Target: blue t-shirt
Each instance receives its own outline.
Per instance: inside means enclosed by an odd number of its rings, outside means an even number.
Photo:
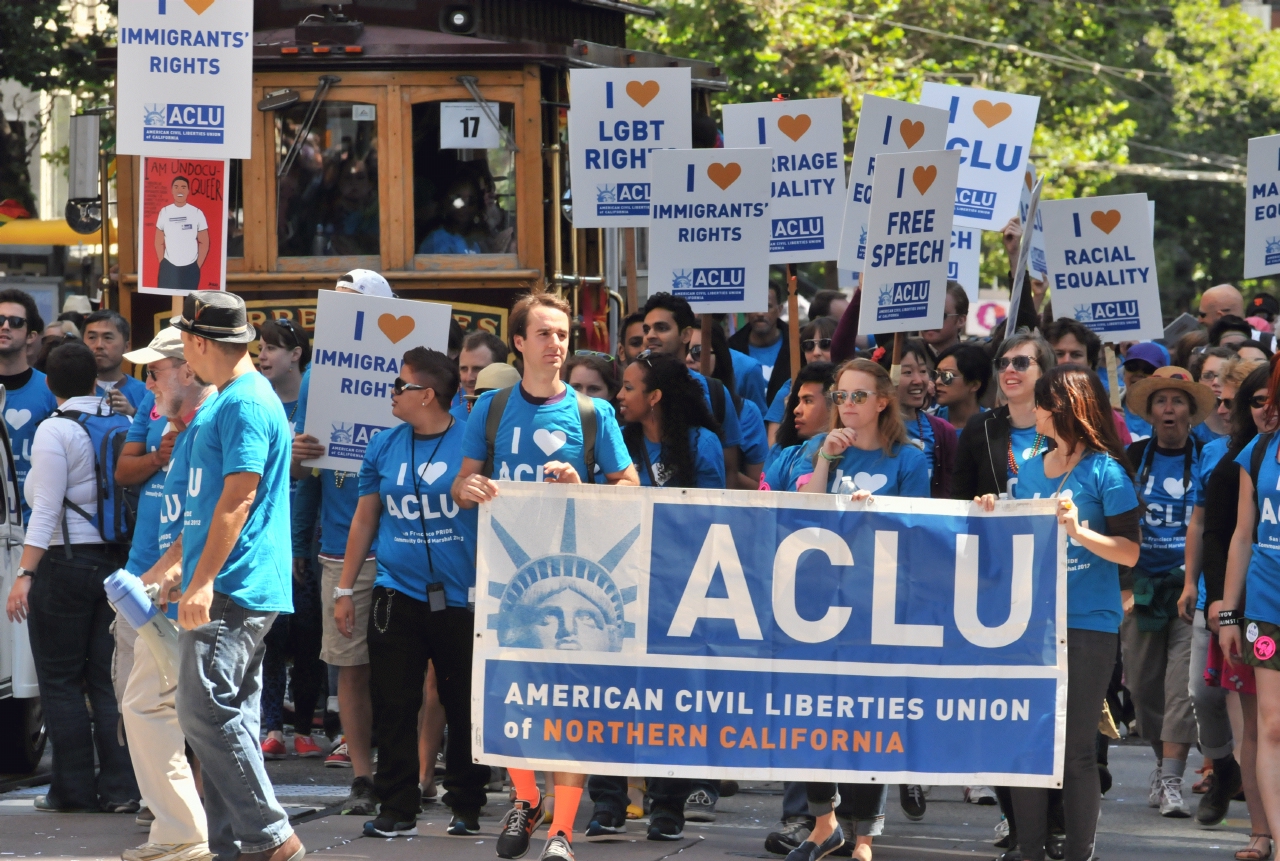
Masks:
[[[1037,433],[1036,428],[1032,426],[1027,428],[1011,428],[1011,445],[1016,465],[1020,471],[1026,462],[1047,450],[1049,441]],[[1010,469],[1006,462],[1007,483],[1006,498],[1016,498],[1013,488],[1018,479],[1016,473]]]
[[[812,460],[825,434],[821,434],[816,437],[798,444],[784,448],[775,445],[770,451],[770,457],[767,461],[762,476],[764,489],[775,491],[796,491],[793,477],[812,472]],[[796,465],[803,461],[809,464],[807,470],[802,470]]]
[[[723,447],[741,446],[743,442],[740,421],[737,413],[733,408],[730,394],[726,388],[724,392],[725,402],[725,408],[720,437]],[[709,408],[715,418],[715,409],[711,399],[708,381],[700,372],[690,370],[689,373],[702,388]]]
[[[759,409],[753,401],[744,398],[741,402],[741,409],[738,414],[741,430],[741,462],[744,466],[750,464],[762,464],[768,455],[768,438],[764,422]]]
[[[451,232],[442,227],[438,227],[425,236],[418,249],[418,254],[479,254],[483,251],[478,243],[466,237]]]
[[[916,411],[915,420],[908,420],[904,422],[909,437],[920,442],[923,447],[923,451],[928,461],[928,473],[931,480],[932,476],[934,448],[935,444],[934,431],[927,415],[924,410]]]
[[[1134,442],[1151,437],[1153,431],[1150,423],[1138,416],[1129,409],[1126,399],[1123,411],[1125,423]]]
[[[187,497],[185,501],[183,535],[183,585],[185,589],[204,550],[211,519],[224,488],[225,476],[249,471],[262,476],[246,521],[214,583],[215,591],[228,595],[240,606],[255,612],[292,612],[289,474],[292,437],[283,407],[265,377],[254,371],[239,376],[224,387],[216,401],[201,407],[187,432],[192,435]]]
[[[768,346],[761,347],[748,342],[749,355],[759,363],[762,378],[767,382],[778,359],[783,340],[780,336],[774,343]]]
[[[1224,439],[1228,435],[1215,433],[1209,426],[1207,422],[1202,422],[1191,429],[1191,437],[1200,442],[1203,447],[1216,440]],[[1225,448],[1222,453],[1225,454]]]
[[[1277,447],[1280,443],[1280,434],[1270,440],[1261,463],[1255,497],[1259,502],[1257,521],[1257,540],[1254,544],[1246,578],[1246,594],[1245,615],[1249,620],[1280,624],[1280,523],[1277,519],[1277,512],[1280,508],[1280,466],[1276,461]],[[1254,438],[1237,456],[1236,461],[1247,473],[1250,469],[1252,453],[1260,436]]]
[[[1207,443],[1202,448],[1197,462],[1192,471],[1193,487],[1197,506],[1203,507],[1206,497],[1207,483],[1212,472],[1228,451],[1230,440],[1229,436],[1221,436]],[[1196,609],[1205,610],[1207,603],[1207,595],[1202,571],[1199,577]]]
[[[147,389],[145,383],[132,376],[126,375],[113,387],[121,392],[132,407],[140,410],[140,405],[145,398],[149,397],[150,393]],[[106,395],[106,389],[100,385],[95,385],[95,393],[102,398]]]
[[[1071,499],[1078,510],[1079,523],[1101,533],[1106,531],[1105,518],[1122,514],[1137,508],[1138,501],[1133,484],[1123,466],[1108,455],[1088,451],[1072,471],[1064,485],[1062,475],[1051,479],[1044,475],[1044,456],[1032,458],[1021,469],[1014,493],[1016,499],[1051,498],[1062,487],[1062,496]],[[1123,617],[1118,564],[1102,559],[1073,540],[1068,538],[1067,558],[1068,570],[1067,604],[1068,627],[1117,634]]]
[[[449,412],[459,423],[466,423],[469,418],[469,411],[467,403],[462,399],[461,390],[459,388],[459,393],[454,403],[450,406]]]
[[[846,449],[840,461],[830,467],[827,493],[851,493],[857,490],[866,490],[876,495],[930,498],[929,460],[915,444],[902,444],[889,456],[882,449],[864,450],[851,446]],[[813,457],[797,457],[787,484],[788,488],[794,488],[798,479],[814,471]],[[810,454],[815,453],[827,436],[824,432],[808,442]]]
[[[730,350],[736,390],[740,398],[752,400],[763,414],[766,408],[766,395],[767,379],[762,375],[760,363],[749,355],[735,350]]]
[[[169,465],[154,472],[141,488],[130,552],[125,568],[139,577],[145,574],[159,559],[162,553],[157,542],[163,508],[164,488]],[[149,391],[146,397],[141,401],[126,436],[126,443],[143,443],[145,452],[150,453],[158,450],[169,423],[169,419],[155,411],[154,397]]]
[[[591,483],[583,457],[583,437],[578,402],[572,389],[565,386],[563,394],[541,404],[531,402],[521,385],[509,396],[495,439],[493,480],[544,481],[543,464],[554,461],[567,462],[574,467],[583,483]],[[603,474],[619,473],[632,463],[612,406],[605,401],[592,398],[597,418],[595,461]],[[467,422],[461,451],[464,457],[485,462],[488,452],[486,437],[487,414],[495,392],[485,392],[474,404],[471,416],[477,420]],[[727,413],[733,414],[731,401]]]
[[[1185,565],[1185,550],[1187,529],[1196,499],[1194,477],[1199,467],[1200,456],[1192,442],[1190,472],[1187,476],[1187,459],[1183,451],[1168,452],[1157,447],[1153,438],[1147,445],[1142,464],[1138,468],[1138,478],[1144,481],[1141,491],[1146,508],[1142,518],[1142,539],[1138,567],[1151,574],[1162,575]]]
[[[162,500],[157,527],[157,550],[161,555],[170,548],[182,531],[183,525],[183,512],[189,475],[191,434],[183,430],[176,439],[168,468],[164,473]],[[178,608],[177,602],[171,602],[166,615],[176,620]],[[206,399],[201,409],[212,404],[218,398],[216,393]]]
[[[767,423],[779,424],[785,419],[786,401],[791,389],[791,382],[788,378],[782,384],[769,406],[764,418]]]
[[[726,483],[723,449],[717,436],[707,428],[700,427],[690,430],[690,444],[694,454],[696,477],[694,486],[698,488],[724,489]],[[662,445],[642,437],[648,457],[649,470],[645,470],[643,461],[637,465],[640,486],[665,487],[671,477],[662,460]]]
[[[939,419],[950,423],[949,412],[949,407],[944,405],[945,406],[939,406],[933,411],[933,415]],[[988,409],[980,405],[978,409],[978,413],[985,413]],[[957,432],[963,430],[963,428],[957,428]]]
[[[419,601],[428,601],[427,586],[435,582],[444,583],[447,606],[464,608],[474,602],[477,509],[462,509],[451,497],[450,488],[461,467],[467,427],[454,422],[445,433],[431,437],[417,437],[409,424],[401,424],[378,434],[369,442],[359,476],[359,495],[377,495],[381,503],[378,533],[377,575],[374,584],[402,592]]]
[[[20,503],[24,525],[29,521],[30,511],[23,493],[26,477],[31,465],[31,447],[37,425],[51,414],[57,407],[56,399],[48,388],[45,374],[32,368],[30,380],[20,388],[8,391],[4,405],[4,417],[12,447],[16,474],[18,498]]]

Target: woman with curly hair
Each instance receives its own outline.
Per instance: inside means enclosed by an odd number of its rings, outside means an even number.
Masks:
[[[716,427],[702,391],[681,360],[672,355],[646,351],[627,367],[618,399],[621,417],[624,421],[623,438],[638,468],[641,486],[719,488],[726,487],[723,454]]]

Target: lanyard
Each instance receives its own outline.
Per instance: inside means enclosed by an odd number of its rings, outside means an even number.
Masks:
[[[434,576],[434,566],[431,556],[430,545],[425,521],[424,504],[420,490],[419,479],[420,475],[416,460],[416,436],[411,429],[410,434],[411,450],[410,467],[413,473],[413,477],[415,493],[418,499],[419,517],[424,543],[428,558],[428,571]],[[445,437],[454,424],[452,417],[450,424],[441,435],[423,467],[429,468]]]
[[[1194,448],[1194,441],[1189,437],[1183,449],[1184,457],[1183,488],[1184,513],[1182,522],[1186,524],[1189,520],[1190,505],[1186,502],[1191,482],[1191,471]],[[1146,486],[1150,471],[1153,465],[1156,442],[1152,436],[1143,455],[1138,478],[1138,487],[1140,492]]]

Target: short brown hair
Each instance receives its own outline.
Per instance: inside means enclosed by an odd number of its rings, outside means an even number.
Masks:
[[[570,318],[572,317],[572,309],[568,302],[556,294],[547,292],[537,292],[524,295],[517,300],[511,310],[509,317],[509,336],[514,350],[514,336],[526,337],[527,319],[530,312],[534,307],[549,308],[560,311]]]
[[[485,330],[476,330],[467,334],[462,343],[461,351],[470,351],[480,348],[488,349],[494,362],[506,362],[509,352],[508,346],[495,335]]]

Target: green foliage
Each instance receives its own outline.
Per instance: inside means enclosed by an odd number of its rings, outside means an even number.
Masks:
[[[35,91],[48,92],[67,92],[91,98],[102,93],[115,69],[96,65],[96,53],[107,45],[106,34],[98,31],[78,36],[71,27],[72,5],[62,0],[21,0],[0,3],[0,80],[12,79]],[[90,1],[76,5],[89,7],[91,16],[95,8],[104,4],[114,17],[118,0],[108,0],[104,3]]]

